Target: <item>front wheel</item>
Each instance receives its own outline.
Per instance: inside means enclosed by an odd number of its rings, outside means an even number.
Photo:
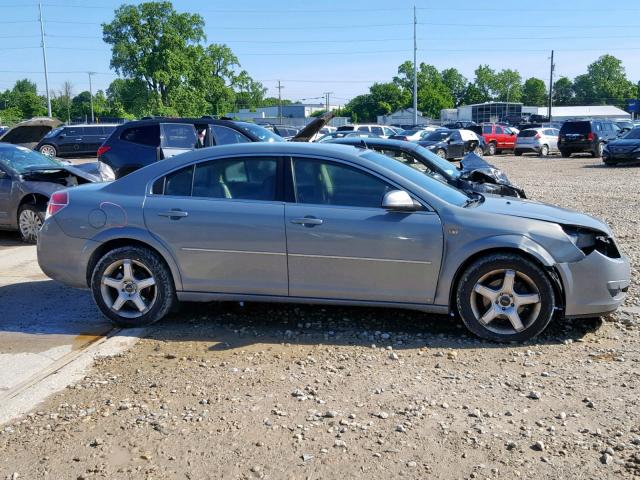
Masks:
[[[571,156],[571,152],[567,150],[560,149],[560,151],[561,157],[568,158]]]
[[[51,145],[47,144],[46,144],[44,145],[43,145],[38,149],[41,154],[51,157],[56,157],[57,153],[57,151],[55,147]]]
[[[497,151],[497,147],[495,143],[491,142],[488,144],[487,151],[487,155],[491,156],[495,155]]]
[[[25,204],[20,209],[18,215],[18,224],[19,230],[22,240],[26,243],[34,244],[37,243],[37,237],[44,220],[44,211],[33,204]]]
[[[592,156],[595,158],[599,158],[603,156],[602,155],[604,148],[604,143],[599,143],[596,147],[596,149],[592,152]]]
[[[481,258],[470,265],[463,273],[457,286],[456,295],[456,305],[462,320],[470,331],[482,338],[499,342],[522,342],[530,339],[541,333],[552,319],[555,306],[555,296],[552,284],[547,274],[533,262],[517,254],[499,253]]]
[[[97,263],[92,273],[91,287],[94,300],[102,313],[116,325],[126,327],[135,327],[151,324],[163,318],[171,309],[175,303],[175,290],[170,270],[158,254],[148,249],[134,246],[115,249],[105,254]]]
[[[476,146],[473,151],[473,153],[479,156],[483,156],[484,153],[482,148],[480,146]]]
[[[439,149],[436,151],[436,155],[441,158],[446,159],[446,154],[445,150],[441,149]]]

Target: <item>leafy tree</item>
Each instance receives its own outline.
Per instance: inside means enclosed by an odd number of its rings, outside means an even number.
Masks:
[[[7,108],[14,108],[13,113],[19,111],[22,119],[45,115],[47,114],[46,104],[46,100],[37,93],[37,87],[35,83],[27,79],[17,80],[14,86],[10,91],[5,92],[3,104]]]
[[[114,21],[102,24],[104,41],[112,46],[111,67],[123,76],[144,81],[149,91],[158,97],[161,106],[167,107],[174,91],[180,88],[186,78],[193,74],[194,60],[198,58],[197,44],[204,39],[204,20],[199,14],[177,13],[170,2],[149,2],[136,5],[123,5],[116,10]],[[182,96],[182,93],[175,93],[174,100]]]
[[[493,93],[493,100],[500,101],[517,102],[521,101],[522,95],[522,79],[518,71],[508,69],[504,69],[494,75],[492,82],[491,89]]]
[[[576,77],[574,81],[574,87],[577,103],[594,104],[613,104],[621,107],[625,105],[625,100],[634,96],[636,89],[634,84],[627,79],[625,71],[621,61],[612,55],[603,55],[599,59],[592,63],[587,68],[587,73]]]
[[[441,109],[453,107],[454,103],[453,95],[448,87],[445,83],[441,74],[434,66],[423,63],[421,63],[417,71],[418,108],[425,115],[435,117],[439,117]],[[405,106],[409,106],[412,93],[413,81],[413,62],[406,61],[398,67],[398,75],[393,77],[393,82],[408,96],[406,97],[409,101]]]
[[[489,101],[493,99],[493,92],[496,81],[495,78],[496,72],[487,65],[480,65],[475,71],[475,78],[473,84],[474,88],[469,92],[468,90],[467,95],[471,94],[475,99],[474,103],[480,103]]]
[[[562,106],[566,106],[574,104],[574,91],[573,82],[569,78],[565,77],[561,77],[553,83],[553,93],[552,97],[554,105]]]
[[[467,92],[468,80],[455,68],[449,68],[442,71],[441,73],[443,81],[448,88],[454,100],[454,106],[456,107],[461,105]]]
[[[543,106],[546,104],[548,95],[547,94],[545,82],[540,79],[534,77],[530,77],[525,82],[522,91],[522,101],[525,105],[538,106]]]
[[[144,81],[140,79],[126,79],[118,78],[111,82],[106,92],[108,102],[111,106],[111,116],[118,117],[127,117],[121,114],[124,112],[136,117],[140,117],[154,113],[149,107],[150,94]]]
[[[481,103],[487,101],[484,93],[477,87],[475,83],[469,83],[466,88],[464,96],[462,101],[462,105],[467,105]]]

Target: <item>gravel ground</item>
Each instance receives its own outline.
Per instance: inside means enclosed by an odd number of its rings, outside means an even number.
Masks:
[[[157,326],[131,350],[118,357],[101,359],[84,380],[49,399],[31,414],[0,429],[0,478],[163,478],[355,478],[521,478],[588,479],[640,478],[640,408],[638,403],[640,326],[638,286],[634,284],[623,311],[603,319],[554,322],[540,338],[526,345],[509,346],[487,343],[469,336],[458,321],[411,312],[351,308],[305,307],[253,304],[242,307],[235,304],[190,305]],[[640,168],[602,168],[597,160],[500,156],[492,159],[534,198],[576,208],[604,219],[613,226],[624,252],[632,258],[634,279],[639,277],[640,253],[638,217],[640,210]]]

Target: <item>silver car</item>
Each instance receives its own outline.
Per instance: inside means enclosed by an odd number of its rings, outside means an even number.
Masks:
[[[152,164],[112,183],[86,185],[53,193],[38,241],[38,261],[45,274],[72,287],[90,288],[99,310],[118,325],[132,326],[147,324],[163,318],[177,301],[208,301],[217,300],[291,302],[394,307],[443,314],[458,314],[475,335],[497,341],[524,341],[542,332],[555,314],[571,317],[601,315],[616,309],[622,303],[631,280],[628,260],[619,252],[609,226],[589,216],[532,201],[463,192],[377,152],[332,144],[251,143],[201,149]]]
[[[525,153],[536,153],[541,156],[546,156],[552,153],[558,153],[558,142],[559,130],[551,127],[540,127],[527,129],[520,131],[517,136],[514,151],[515,156],[519,156]]]

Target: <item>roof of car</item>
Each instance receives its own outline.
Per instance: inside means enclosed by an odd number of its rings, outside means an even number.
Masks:
[[[121,125],[124,127],[131,127],[157,124],[162,123],[194,123],[217,124],[235,124],[248,123],[246,122],[242,122],[226,119],[216,119],[209,117],[194,118],[182,117],[175,118],[171,117],[155,117],[151,118],[143,118],[145,119],[131,121]]]
[[[61,127],[103,127],[107,126],[108,127],[116,127],[122,124],[112,123],[104,123],[102,124],[81,124],[65,125],[61,125]]]
[[[402,150],[415,150],[418,144],[401,140],[387,139],[380,137],[372,137],[367,138],[361,137],[343,137],[328,141],[322,143],[325,144],[362,146],[367,148],[371,146],[376,147],[384,147]]]

